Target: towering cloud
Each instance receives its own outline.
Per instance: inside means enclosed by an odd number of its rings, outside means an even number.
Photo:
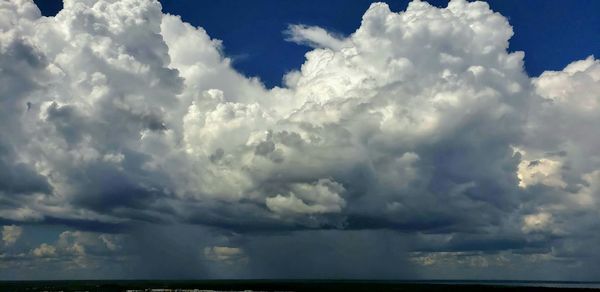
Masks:
[[[364,256],[401,258],[432,274],[443,266],[483,267],[538,262],[587,268],[600,256],[591,249],[600,239],[588,232],[600,224],[596,210],[600,187],[600,139],[593,134],[600,121],[600,62],[593,57],[572,63],[561,72],[546,72],[533,80],[523,72],[523,52],[507,52],[508,42],[514,32],[506,19],[482,2],[452,1],[442,9],[417,0],[403,12],[391,12],[386,4],[376,2],[365,12],[360,27],[349,36],[338,36],[318,27],[291,25],[287,32],[288,40],[313,47],[301,68],[284,76],[285,86],[267,89],[259,81],[236,72],[221,51],[221,43],[175,16],[163,14],[157,0],[65,0],[64,9],[55,17],[42,17],[31,0],[8,0],[0,5],[0,219],[18,225],[67,226],[55,242],[33,246],[22,257],[32,261],[68,255],[66,264],[93,268],[89,254],[97,258],[112,254],[141,255],[138,232],[166,225],[189,224],[211,228],[204,246],[193,250],[197,257],[224,263],[242,262],[255,271],[266,265],[278,266],[274,255],[266,253],[269,243],[296,250],[309,236],[353,252],[363,247],[378,250]],[[4,227],[3,240],[13,242],[15,227]],[[361,238],[354,246],[346,239],[362,233],[375,235]],[[320,253],[316,246],[307,246],[313,256]],[[399,251],[383,247],[400,242]],[[330,275],[353,274],[342,269]]]

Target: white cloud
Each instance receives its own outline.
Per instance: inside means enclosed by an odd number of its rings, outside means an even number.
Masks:
[[[56,256],[56,248],[53,246],[46,243],[42,243],[40,246],[32,250],[33,255],[37,257],[52,257]]]
[[[164,203],[174,207],[173,214],[159,214],[143,211],[149,216],[181,218],[195,216],[186,203],[207,199],[205,208],[226,202],[235,204],[244,201],[264,207],[246,210],[265,220],[277,220],[272,214],[323,215],[334,213],[349,217],[348,209],[363,216],[381,217],[380,209],[394,202],[433,216],[441,211],[426,202],[437,200],[450,186],[468,183],[481,196],[492,189],[513,192],[515,162],[509,147],[519,141],[521,114],[516,110],[524,104],[528,79],[522,69],[522,53],[505,52],[512,29],[503,17],[490,11],[486,4],[455,1],[442,10],[422,2],[411,3],[406,12],[394,13],[384,3],[373,4],[363,17],[361,27],[347,38],[337,37],[318,27],[291,26],[294,39],[318,43],[320,47],[308,53],[301,70],[288,74],[289,87],[267,90],[256,80],[245,78],[230,67],[229,60],[221,55],[220,41],[210,39],[204,29],[191,27],[176,16],[162,15],[158,1],[116,1],[69,2],[55,18],[20,18],[24,23],[44,23],[44,32],[19,31],[20,37],[35,45],[32,54],[44,62],[35,69],[46,78],[37,86],[44,91],[27,93],[20,102],[30,102],[29,110],[17,117],[14,131],[34,138],[19,149],[20,160],[51,187],[26,204],[37,217],[54,216],[119,223],[131,219],[131,210],[160,208]],[[457,193],[456,207],[466,208],[471,195]],[[446,152],[456,154],[448,158],[437,157]],[[132,10],[121,9],[128,5],[138,7]],[[357,174],[369,180],[356,181]],[[239,214],[239,221],[251,214]]]
[[[540,183],[549,186],[562,188],[566,187],[566,183],[562,180],[561,173],[562,162],[555,160],[542,158],[535,160],[531,160],[522,159],[518,169],[518,176],[520,180],[519,185],[521,187],[526,187]]]
[[[22,227],[14,225],[6,225],[2,227],[2,239],[3,241],[5,246],[10,246],[15,244],[17,240],[21,237],[22,231]]]
[[[552,224],[552,214],[544,212],[540,212],[542,213],[533,214],[525,216],[522,229],[525,232],[529,232],[534,231],[543,230],[548,227],[548,225]]]
[[[64,231],[59,234],[57,239],[52,243],[43,243],[29,251],[29,255],[33,256],[32,260],[39,264],[43,261],[49,262],[53,261],[62,263],[66,269],[75,269],[96,268],[100,261],[114,258],[118,259],[122,255],[121,246],[124,241],[124,236],[89,232],[73,231]]]
[[[236,247],[220,246],[213,246],[209,247],[204,247],[203,252],[204,257],[210,260],[227,264],[242,263],[248,260],[245,255],[242,249]]]
[[[284,32],[288,37],[286,40],[300,44],[305,44],[314,48],[326,48],[336,50],[338,50],[344,47],[344,41],[322,28],[316,26],[296,25],[289,25],[287,30]]]
[[[291,41],[313,45],[302,67],[284,76],[285,86],[268,90],[257,79],[247,78],[234,70],[222,52],[221,42],[173,15],[163,15],[158,1],[126,0],[65,1],[64,9],[55,17],[42,17],[31,1],[11,0],[0,5],[0,200],[11,203],[0,206],[0,217],[21,222],[52,222],[98,229],[161,222],[208,224],[242,231],[273,228],[390,228],[409,232],[493,234],[496,241],[520,236],[523,249],[531,242],[529,232],[548,227],[576,235],[599,219],[591,210],[597,201],[600,139],[594,134],[600,121],[598,95],[600,88],[600,62],[592,57],[573,63],[562,70],[530,79],[523,70],[523,53],[506,51],[513,31],[506,19],[482,2],[451,1],[446,8],[438,8],[421,1],[411,2],[406,11],[395,13],[384,3],[375,3],[365,12],[359,29],[343,38],[321,28],[293,25],[287,30]],[[55,244],[39,247],[38,255],[65,254],[78,259],[93,253],[121,250],[118,239],[71,231],[63,233]],[[204,251],[209,258],[241,257],[239,248],[212,247]],[[545,220],[538,210],[553,214]]]
[[[274,212],[282,215],[331,213],[339,213],[345,205],[345,200],[338,194],[345,190],[342,186],[327,179],[323,179],[314,184],[292,184],[290,193],[286,196],[278,194],[274,197],[266,198],[266,204],[268,208]]]

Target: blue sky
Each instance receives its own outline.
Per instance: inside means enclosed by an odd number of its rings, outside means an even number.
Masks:
[[[290,70],[299,68],[304,61],[304,55],[310,48],[287,42],[282,32],[291,24],[302,24],[319,26],[344,35],[354,32],[360,24],[361,16],[373,1],[365,0],[350,1],[342,0],[321,1],[317,0],[293,1],[258,0],[254,1],[234,0],[228,1],[162,0],[163,12],[181,16],[184,21],[205,28],[210,36],[223,41],[225,54],[234,60],[234,67],[249,76],[257,76],[269,87],[281,85],[282,76]],[[530,76],[537,76],[545,70],[560,70],[573,60],[582,59],[590,55],[600,55],[600,20],[598,13],[600,9],[600,2],[593,0],[564,1],[560,0],[493,0],[488,2],[493,10],[500,13],[509,19],[515,33],[510,42],[509,51],[526,51],[525,62],[526,70]],[[62,0],[36,0],[44,15],[51,15],[60,9]],[[409,1],[397,1],[386,1],[392,10],[397,12],[405,9]],[[428,2],[439,7],[444,7],[448,1],[437,0]]]

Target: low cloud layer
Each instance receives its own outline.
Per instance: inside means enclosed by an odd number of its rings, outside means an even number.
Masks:
[[[231,277],[286,277],[311,274],[309,258],[300,259],[297,267],[290,266],[303,252],[328,269],[330,276],[411,277],[444,275],[444,267],[457,267],[457,271],[481,268],[548,266],[548,276],[562,269],[574,274],[595,267],[600,255],[594,250],[600,239],[591,232],[599,227],[600,140],[595,133],[600,121],[600,62],[593,57],[573,62],[560,72],[548,71],[532,79],[523,70],[524,53],[506,51],[513,31],[506,18],[492,11],[484,2],[451,1],[445,9],[417,1],[410,3],[406,11],[392,12],[385,3],[374,3],[364,14],[360,27],[349,36],[339,36],[316,26],[292,25],[286,32],[288,40],[313,47],[301,68],[283,76],[285,87],[268,89],[259,81],[236,72],[221,51],[221,42],[172,15],[163,14],[156,0],[65,0],[64,9],[55,17],[43,17],[31,0],[11,0],[0,3],[0,222],[4,222],[2,257],[12,259],[2,269],[28,262],[36,265],[60,263],[64,269],[75,266],[89,268],[153,259],[168,246],[189,246],[191,234],[157,232],[166,226],[185,226],[205,234],[187,254],[176,254],[183,262],[196,261],[198,274],[181,275],[175,270],[162,273],[170,277],[219,277],[234,263],[237,267]],[[61,226],[67,229],[54,240],[19,248],[12,247],[27,226]],[[179,243],[162,247],[140,243],[141,238],[155,231],[163,238],[181,236]],[[268,252],[277,245],[280,255],[290,257],[287,262]],[[396,273],[387,272],[395,263],[402,266]],[[162,276],[153,270],[145,275]],[[112,255],[120,259],[106,263]]]

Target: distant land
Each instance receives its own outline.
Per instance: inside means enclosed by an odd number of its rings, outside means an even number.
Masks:
[[[600,282],[555,282],[533,281],[471,281],[467,280],[453,281],[440,280],[422,281],[381,281],[359,280],[195,280],[191,281],[183,280],[169,280],[165,281],[157,280],[86,280],[68,281],[0,281],[0,291],[6,292],[35,291],[80,291],[99,292],[128,291],[177,292],[192,291],[196,292],[203,291],[366,291],[495,291],[600,291]]]

